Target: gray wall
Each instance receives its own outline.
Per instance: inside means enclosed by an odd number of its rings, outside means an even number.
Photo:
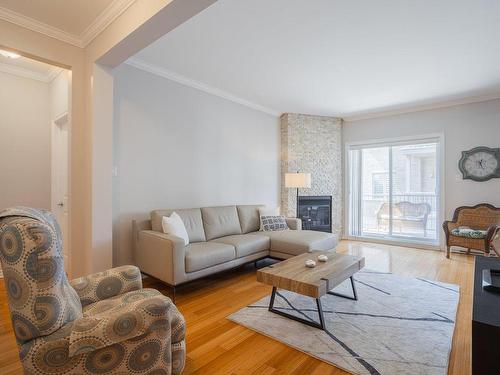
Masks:
[[[486,182],[476,182],[469,180],[463,180],[458,167],[458,162],[461,156],[461,151],[467,150],[477,146],[500,147],[500,100],[470,104],[425,111],[344,123],[343,136],[345,143],[387,138],[423,135],[433,133],[443,133],[445,137],[445,173],[444,177],[445,187],[445,214],[447,219],[451,218],[456,207],[463,205],[472,205],[483,202],[487,202],[496,206],[500,206],[500,179],[493,179]]]
[[[118,172],[113,181],[113,207],[114,225],[113,232],[114,264],[131,263],[131,219],[149,217],[150,210],[160,208],[183,208],[216,205],[261,203],[273,206],[279,205],[280,171],[280,144],[279,119],[220,98],[122,64],[114,72],[115,79],[114,128],[114,163]]]
[[[49,84],[38,81],[0,72],[0,209],[16,205],[22,205],[50,209],[51,204],[51,154],[50,107]]]

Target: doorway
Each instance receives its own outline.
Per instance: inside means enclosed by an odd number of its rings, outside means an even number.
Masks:
[[[69,224],[68,207],[69,203],[68,180],[68,159],[69,154],[68,143],[68,113],[66,112],[59,116],[53,121],[52,128],[52,145],[51,162],[52,166],[51,181],[51,212],[55,215],[60,227],[63,238],[63,254],[66,273],[70,274],[71,266],[68,236],[69,232]]]

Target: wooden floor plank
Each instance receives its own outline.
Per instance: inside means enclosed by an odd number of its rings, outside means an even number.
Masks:
[[[256,270],[252,264],[241,268],[205,278],[181,287],[177,290],[177,306],[186,318],[187,326],[187,334],[186,341],[188,353],[185,374],[292,374],[343,375],[347,373],[274,340],[245,328],[226,319],[227,316],[269,294],[272,288],[256,282]],[[449,374],[458,375],[470,375],[471,329],[471,315],[474,259],[473,255],[453,254],[451,259],[446,259],[443,252],[430,251],[378,244],[348,241],[342,241],[337,248],[338,252],[366,257],[366,268],[413,277],[423,277],[460,285],[460,301],[450,361]],[[10,321],[4,283],[0,284],[0,374],[22,374],[22,369],[17,354],[17,349]],[[170,295],[170,289],[154,279],[145,279],[145,286],[158,289],[166,295]],[[259,267],[270,264],[271,260],[259,261]]]

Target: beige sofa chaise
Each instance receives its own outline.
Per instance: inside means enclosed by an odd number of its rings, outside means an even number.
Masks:
[[[135,263],[143,273],[153,276],[172,286],[177,285],[250,262],[269,257],[283,259],[314,250],[334,250],[336,245],[336,237],[332,234],[301,229],[301,220],[296,218],[287,218],[287,224],[291,230],[272,232],[259,232],[260,223],[259,210],[264,205],[240,205],[186,209],[152,210],[150,220],[133,222],[133,250]],[[189,243],[186,247],[182,238],[162,233],[162,216],[170,215],[173,211],[177,212],[184,222],[189,238]]]

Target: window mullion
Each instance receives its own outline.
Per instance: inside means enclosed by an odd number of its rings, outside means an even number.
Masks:
[[[389,202],[389,236],[392,237],[393,235],[393,147],[391,146],[390,145],[388,149],[389,153],[389,194],[388,198]]]

